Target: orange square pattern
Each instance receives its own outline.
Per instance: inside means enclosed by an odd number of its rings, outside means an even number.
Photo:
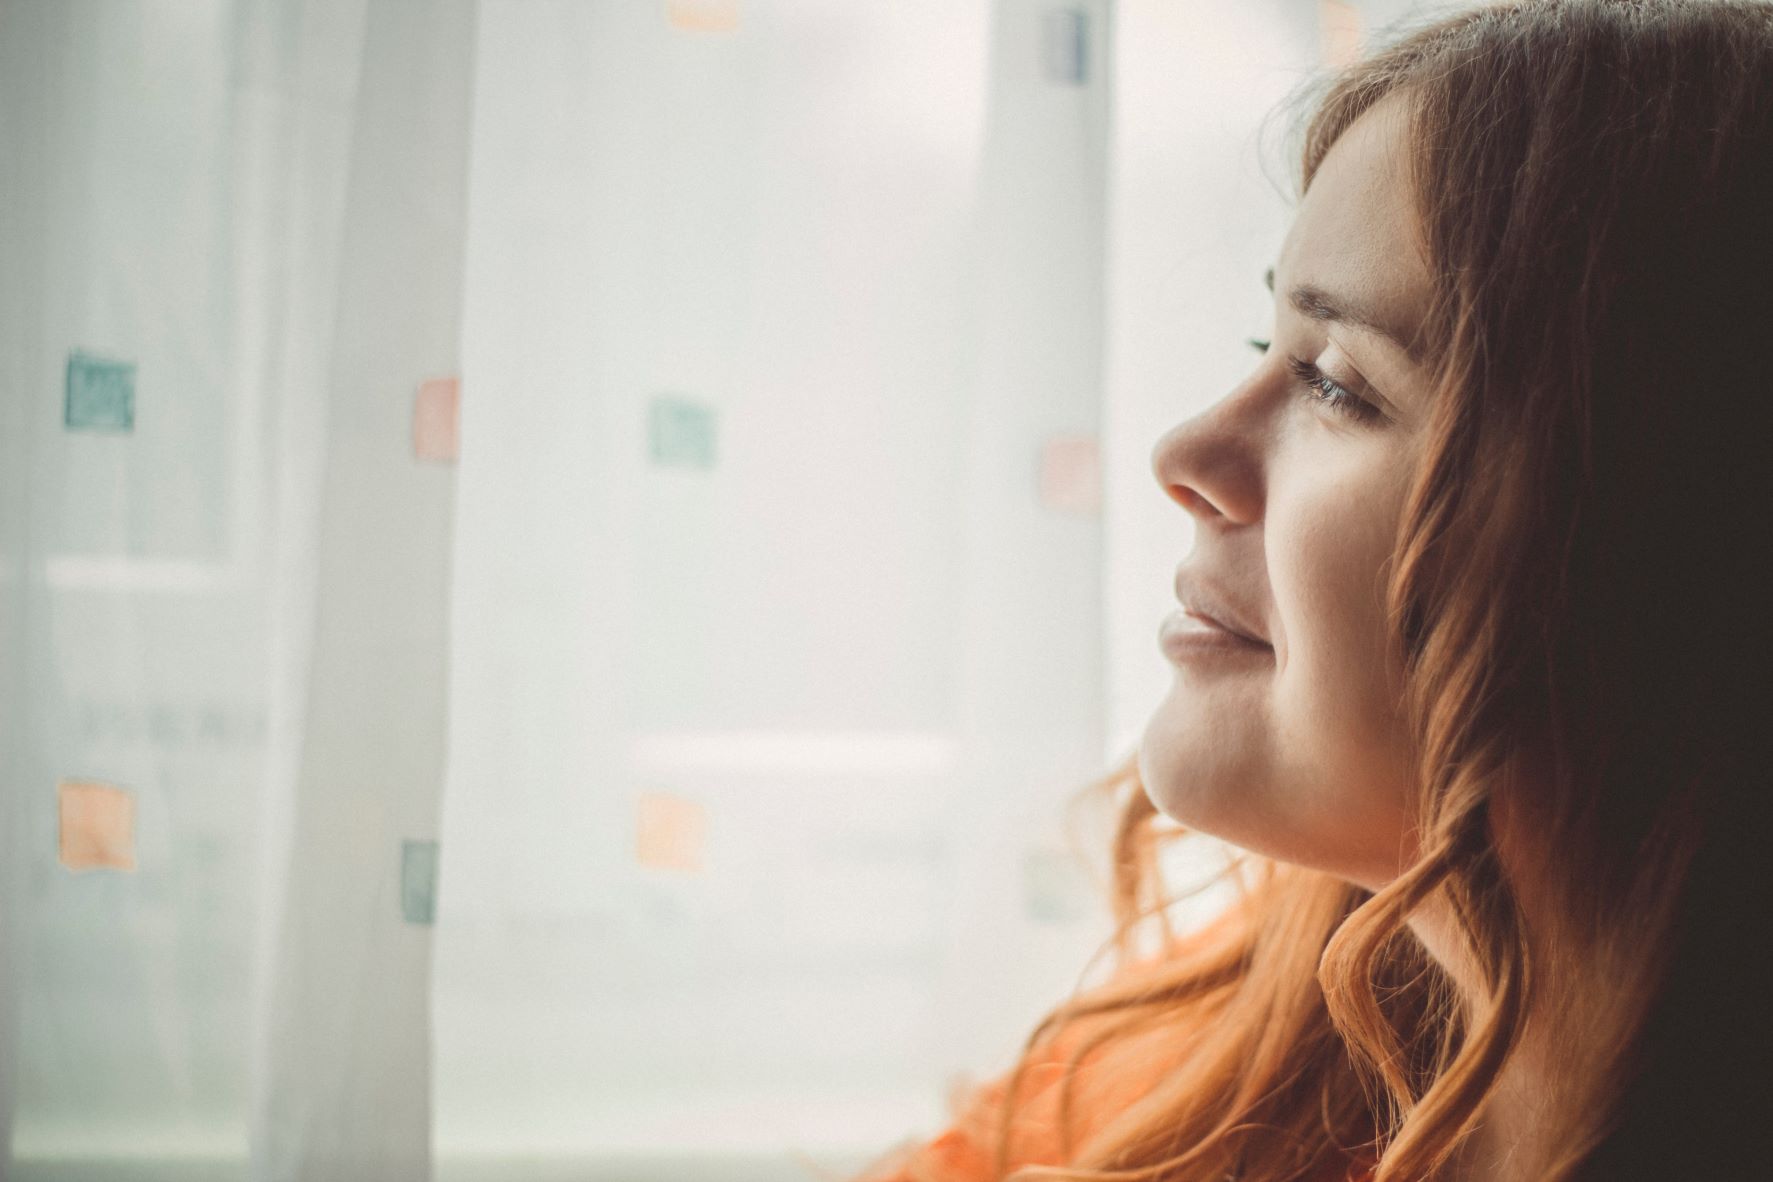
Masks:
[[[80,780],[62,780],[58,786],[59,838],[59,858],[63,865],[73,870],[106,869],[137,870],[134,846],[134,799],[125,789],[99,782]]]
[[[1064,923],[1081,919],[1088,914],[1090,901],[1089,882],[1083,867],[1063,849],[1034,848],[1025,852],[1022,861],[1022,882],[1024,913],[1033,920],[1044,923]]]
[[[706,811],[700,803],[662,792],[648,792],[639,797],[636,856],[640,864],[651,868],[695,872],[703,870],[706,833]]]
[[[1041,504],[1049,509],[1085,515],[1098,512],[1101,505],[1101,469],[1097,439],[1093,436],[1060,436],[1045,441],[1040,458],[1039,493]]]
[[[455,377],[429,379],[419,387],[414,405],[413,442],[415,456],[421,460],[450,463],[458,459],[459,443],[459,379]]]
[[[683,31],[702,32],[731,32],[737,28],[739,21],[739,0],[666,0],[667,20],[672,27]]]

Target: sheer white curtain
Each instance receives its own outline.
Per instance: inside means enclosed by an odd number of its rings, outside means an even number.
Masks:
[[[1065,859],[1057,802],[1096,771],[1101,749],[1100,518],[1096,497],[1108,52],[1107,4],[907,2],[838,6],[810,0],[657,6],[482,0],[475,89],[449,766],[435,986],[438,1161],[442,1177],[506,1177],[526,1155],[592,1176],[618,1159],[625,1178],[798,1177],[802,1160],[851,1163],[938,1123],[952,1073],[996,1068],[1043,1007],[1067,989],[1100,930],[1081,870]]]
[[[6,1177],[243,1177],[427,1177],[427,928],[408,922],[399,898],[404,841],[432,839],[442,778],[448,553],[454,471],[414,455],[412,403],[422,381],[456,373],[472,5],[348,0],[8,0],[0,5],[0,413],[4,414],[5,855],[3,1109]]]
[[[1325,6],[1288,0],[1212,5],[1143,0],[0,0],[0,1136],[5,1179],[778,1179],[850,1164],[940,1125],[954,1077],[1002,1070],[1036,1016],[1070,988],[1106,921],[1063,832],[1068,794],[1127,752],[1168,674],[1153,642],[1188,526],[1149,478],[1155,436],[1230,388],[1267,313],[1259,278],[1284,230],[1284,203],[1256,166],[1263,110],[1319,58]]]
[[[326,379],[325,457],[313,494],[296,502],[315,511],[311,537],[291,530],[281,586],[313,592],[298,610],[301,672],[283,683],[293,689],[287,787],[273,796],[288,810],[266,829],[270,864],[285,868],[267,907],[261,961],[268,982],[257,1028],[263,1050],[254,1092],[254,1178],[427,1179],[430,1138],[428,988],[437,861],[435,843],[445,756],[449,576],[454,510],[450,391],[457,374],[474,6],[472,0],[372,1],[365,10],[342,214],[334,330]]]

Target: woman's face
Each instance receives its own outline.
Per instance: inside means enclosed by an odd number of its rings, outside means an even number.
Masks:
[[[1420,251],[1404,169],[1405,110],[1395,95],[1366,112],[1331,147],[1303,198],[1271,275],[1276,310],[1272,342],[1250,375],[1208,410],[1168,430],[1153,450],[1153,470],[1164,491],[1195,518],[1195,544],[1176,581],[1180,600],[1217,617],[1212,598],[1269,646],[1166,645],[1174,681],[1141,737],[1139,767],[1154,804],[1177,821],[1257,853],[1323,870],[1373,889],[1394,877],[1415,853],[1408,821],[1415,793],[1399,702],[1400,672],[1387,655],[1384,590],[1387,568],[1407,487],[1427,431],[1426,373],[1401,342],[1414,344],[1431,281]],[[1289,363],[1310,365],[1351,397],[1313,387]]]

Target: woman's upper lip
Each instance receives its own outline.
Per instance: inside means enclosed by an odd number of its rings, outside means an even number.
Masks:
[[[1248,617],[1234,606],[1229,596],[1222,594],[1216,586],[1185,569],[1178,569],[1175,581],[1176,596],[1183,606],[1186,613],[1222,629],[1258,644],[1269,645],[1269,641],[1248,623]]]
[[[1190,608],[1185,608],[1183,614],[1203,622],[1218,630],[1223,631],[1240,639],[1254,643],[1267,645],[1266,643],[1228,626],[1206,613]]]

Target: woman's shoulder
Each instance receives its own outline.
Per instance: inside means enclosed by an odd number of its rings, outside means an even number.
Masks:
[[[1115,1012],[1083,1012],[1032,1045],[1022,1058],[1020,1078],[1012,1071],[981,1084],[961,1088],[951,1103],[951,1125],[932,1140],[903,1144],[864,1172],[854,1182],[985,1182],[996,1177],[996,1147],[1003,1136],[1007,1100],[1009,1154],[1006,1169],[1035,1164],[1059,1164],[1065,1156],[1065,1141],[1081,1142],[1155,1084],[1179,1037],[1176,1027],[1157,1024],[1127,1030],[1113,1045],[1119,1053],[1110,1058],[1102,1034],[1119,1021]],[[1154,951],[1126,958],[1108,979],[1085,997],[1138,989],[1221,941],[1241,919],[1225,912],[1198,929],[1165,939]]]
[[[1197,927],[1159,941],[1153,951],[1124,958],[1107,980],[1073,1000],[1106,1000],[1111,1008],[1096,1010],[1086,1007],[1030,1046],[1020,1060],[1022,1070],[958,1089],[950,1104],[951,1123],[933,1139],[903,1143],[858,1176],[853,1182],[991,1182],[1024,1165],[1062,1165],[1071,1147],[1082,1143],[1163,1079],[1204,1023],[1195,1009],[1181,1021],[1126,1022],[1131,1007],[1115,1005],[1154,987],[1161,991],[1191,968],[1210,971],[1209,962],[1222,958],[1229,964],[1242,954],[1240,934],[1249,917],[1235,904]],[[1374,1162],[1367,1156],[1331,1169],[1313,1182],[1371,1182]],[[998,1171],[998,1144],[1006,1144],[1005,1166]]]

